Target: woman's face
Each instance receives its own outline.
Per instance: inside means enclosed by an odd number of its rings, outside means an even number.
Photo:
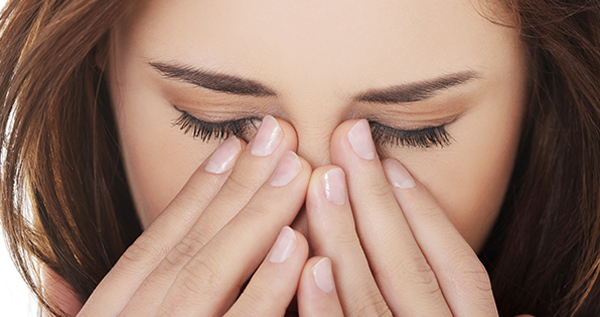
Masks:
[[[469,0],[376,0],[372,1],[330,0],[312,1],[236,0],[176,1],[150,0],[140,2],[115,30],[109,77],[127,175],[139,216],[145,229],[175,196],[193,172],[216,148],[222,140],[194,138],[192,132],[185,134],[177,123],[184,111],[195,118],[206,121],[224,121],[271,115],[291,122],[298,134],[298,153],[316,167],[329,163],[329,140],[334,129],[343,121],[354,118],[364,118],[392,128],[381,128],[384,137],[377,147],[381,157],[394,157],[406,166],[410,173],[430,190],[459,231],[475,250],[480,249],[498,214],[512,170],[520,132],[526,91],[525,54],[516,30],[494,24],[479,14],[485,6]],[[301,212],[295,223],[302,232],[305,215]],[[394,133],[394,129],[411,130],[429,128],[420,132]],[[244,136],[250,139],[255,130],[251,124]],[[442,139],[447,132],[448,143]]]

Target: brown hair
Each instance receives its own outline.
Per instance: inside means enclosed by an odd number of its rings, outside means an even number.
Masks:
[[[12,255],[26,281],[48,309],[52,307],[42,292],[34,270],[36,258],[69,282],[83,302],[141,231],[124,176],[108,92],[103,71],[110,30],[127,9],[128,1],[108,0],[10,0],[0,18],[0,101],[2,105],[0,120],[2,153],[6,156],[1,168],[1,219]],[[563,316],[600,315],[600,284],[597,280],[600,262],[600,71],[600,0],[512,0],[506,3],[514,16],[530,55],[530,100],[515,169],[500,216],[481,255],[491,275],[494,292],[501,315],[512,316],[522,313]]]

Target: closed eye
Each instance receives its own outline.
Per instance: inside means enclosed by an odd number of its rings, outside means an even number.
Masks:
[[[384,125],[378,122],[369,120],[369,122],[374,142],[380,145],[387,145],[409,147],[432,148],[430,147],[436,146],[442,148],[450,145],[452,138],[446,130],[445,125],[427,127],[418,129],[408,130],[399,129]]]
[[[174,106],[176,110],[180,111],[182,114],[173,124],[178,127],[186,134],[191,132],[193,138],[199,138],[204,142],[210,141],[211,139],[220,140],[224,140],[234,135],[248,142],[250,141],[248,137],[248,131],[250,128],[257,129],[257,124],[261,121],[261,117],[248,117],[239,119],[215,122],[201,120],[191,115],[186,111],[180,109],[176,106]]]
[[[175,120],[174,125],[179,127],[185,134],[191,133],[193,138],[198,138],[204,142],[212,140],[224,140],[234,135],[248,142],[250,141],[249,132],[250,129],[257,130],[257,124],[263,119],[259,117],[248,117],[239,119],[215,122],[202,120],[193,116],[186,111],[174,106],[176,110],[181,111],[181,116]],[[385,145],[409,147],[430,148],[436,146],[442,148],[450,145],[451,141],[451,137],[445,128],[446,124],[418,129],[408,130],[394,128],[369,119],[373,140],[379,145]]]

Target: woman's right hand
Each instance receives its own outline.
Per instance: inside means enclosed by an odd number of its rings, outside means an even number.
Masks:
[[[241,315],[248,316],[283,316],[288,305],[296,292],[300,280],[305,289],[312,287],[318,299],[318,283],[306,282],[317,263],[324,263],[318,259],[307,260],[308,246],[305,237],[286,226],[293,221],[304,202],[311,171],[310,165],[295,154],[297,139],[294,129],[286,122],[266,116],[256,136],[247,146],[235,137],[229,138],[201,165],[176,197],[123,255],[90,296],[77,316],[149,316],[154,315],[187,316]],[[315,301],[316,311],[321,310],[324,316],[342,313],[335,290]],[[241,294],[243,285],[252,276],[251,280]]]

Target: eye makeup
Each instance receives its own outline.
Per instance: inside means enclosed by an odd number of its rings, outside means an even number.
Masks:
[[[384,125],[375,121],[369,121],[373,139],[376,144],[398,146],[408,147],[429,148],[435,146],[441,148],[449,146],[452,138],[446,130],[445,124],[417,129],[405,130],[407,129],[399,129]]]
[[[247,117],[239,119],[220,121],[217,122],[201,120],[193,116],[186,111],[180,109],[176,106],[174,106],[176,110],[180,111],[181,113],[180,117],[174,121],[173,125],[176,126],[186,134],[191,132],[193,138],[199,138],[204,142],[210,141],[211,139],[224,140],[234,135],[248,142],[250,141],[249,134],[251,127],[256,131],[262,118],[258,117]]]
[[[446,130],[446,123],[438,126],[433,126],[416,129],[399,129],[385,125],[373,120],[369,120],[373,138],[376,144],[383,146],[426,148],[436,147],[443,148],[450,145],[452,138]],[[178,126],[185,134],[191,133],[193,138],[198,138],[204,142],[212,140],[224,140],[233,135],[238,136],[249,143],[252,130],[256,131],[262,118],[257,116],[217,122],[198,119],[187,112],[174,106],[182,115],[174,121],[174,126]]]

